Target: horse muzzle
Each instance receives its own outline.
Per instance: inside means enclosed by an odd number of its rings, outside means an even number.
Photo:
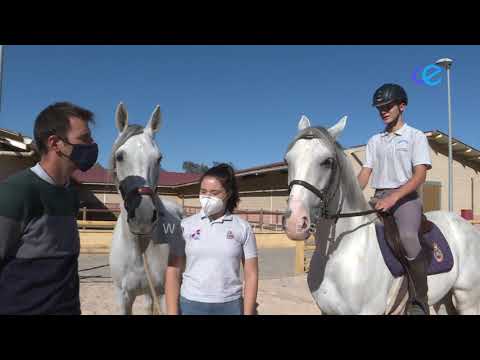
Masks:
[[[150,187],[142,186],[131,189],[127,194],[122,193],[124,200],[124,206],[127,213],[127,222],[132,233],[136,235],[146,235],[152,232],[159,219],[159,212],[157,208],[157,201],[155,198],[155,192]]]
[[[305,240],[310,236],[312,227],[311,226],[310,215],[304,205],[299,201],[294,200],[289,202],[289,208],[286,213],[282,220],[283,228],[287,236],[292,240],[297,240],[301,241]]]

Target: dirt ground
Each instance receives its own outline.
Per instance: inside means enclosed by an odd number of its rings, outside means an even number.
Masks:
[[[257,301],[259,305],[258,311],[259,315],[312,315],[320,313],[313,300],[308,289],[306,281],[306,275],[290,277],[278,279],[267,279],[259,281],[259,289]],[[115,315],[119,313],[119,309],[116,303],[114,289],[111,282],[89,282],[87,283],[81,282],[80,293],[82,309],[82,314],[87,315]],[[137,298],[132,313],[139,315],[146,315],[144,296]]]
[[[258,311],[260,315],[299,315],[320,314],[320,313],[311,296],[307,284],[306,275],[295,275],[294,266],[295,249],[259,249],[259,289],[257,299],[259,304]],[[82,313],[86,315],[111,315],[118,314],[119,310],[115,297],[115,293],[110,274],[107,254],[82,254],[79,259],[80,277],[80,293],[82,309]],[[146,314],[145,303],[143,296],[137,298],[133,310],[133,314]]]
[[[270,249],[260,251],[259,261],[260,274],[258,298],[257,297],[259,315],[319,315],[320,313],[311,296],[307,286],[306,275],[295,275],[293,271],[294,261],[294,249]],[[96,269],[81,272],[80,294],[83,315],[114,315],[119,313],[119,309],[116,303],[115,295],[108,268],[101,265],[108,264],[107,255],[80,255],[80,269],[100,267]],[[146,314],[144,298],[139,296],[134,305],[133,314]],[[480,224],[475,227],[480,228]]]

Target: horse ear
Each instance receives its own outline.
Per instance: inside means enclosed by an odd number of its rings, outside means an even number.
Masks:
[[[124,131],[128,125],[128,113],[123,103],[121,101],[117,107],[115,116],[116,126],[117,128],[120,133]]]
[[[152,135],[156,133],[160,128],[162,124],[162,115],[161,110],[159,105],[157,105],[154,110],[148,123],[146,127],[146,128]]]
[[[335,139],[339,138],[338,137],[343,131],[346,125],[347,120],[347,116],[345,116],[341,118],[335,125],[328,129],[328,131],[333,138]]]
[[[301,131],[309,127],[311,127],[310,120],[304,115],[303,114],[298,124],[298,130]]]

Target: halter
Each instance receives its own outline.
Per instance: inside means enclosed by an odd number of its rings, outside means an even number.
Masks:
[[[156,220],[152,224],[152,228],[156,226],[160,218],[164,216],[163,212],[159,210],[158,202],[156,197],[155,192],[151,187],[147,186],[130,186],[128,184],[134,176],[128,176],[124,179],[119,182],[116,173],[116,162],[114,161],[112,170],[114,178],[121,195],[127,215],[127,219],[133,218],[135,213],[135,209],[139,206],[140,201],[137,197],[137,195],[145,195],[150,197],[155,207]],[[150,236],[152,233],[136,233],[131,230],[132,234],[139,236]]]

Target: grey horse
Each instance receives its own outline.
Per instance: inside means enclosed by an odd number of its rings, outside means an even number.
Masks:
[[[119,134],[113,146],[110,165],[116,186],[122,197],[121,211],[114,229],[110,257],[110,269],[122,314],[132,314],[132,309],[136,296],[145,295],[148,313],[154,314],[154,300],[158,299],[161,312],[165,312],[164,292],[165,278],[170,243],[177,237],[182,236],[180,222],[183,217],[183,210],[181,206],[173,202],[161,199],[155,192],[159,175],[159,167],[162,157],[154,138],[162,123],[160,107],[155,108],[146,127],[128,124],[128,112],[121,102],[117,108],[115,121]],[[156,290],[152,295],[152,288]],[[143,262],[148,259],[147,264]]]
[[[316,210],[323,200],[307,187],[317,190],[325,198],[324,205],[331,214],[361,212],[371,209],[361,190],[351,164],[336,140],[346,126],[346,116],[330,128],[312,127],[308,118],[302,117],[298,125],[299,132],[287,150],[288,175],[289,183],[293,185],[289,196],[287,214],[285,221],[286,233],[290,239],[302,241],[310,235],[311,224],[315,224],[316,249],[311,260],[308,283],[312,296],[322,312],[328,314],[380,314],[391,313],[393,303],[398,293],[401,278],[394,278],[383,260],[375,232],[375,214],[329,220],[321,217],[316,221]],[[428,276],[428,296],[432,314],[444,307],[447,313],[480,314],[480,232],[468,222],[456,214],[443,211],[426,212],[426,217],[438,226],[448,242],[453,254],[454,266],[449,272]]]

